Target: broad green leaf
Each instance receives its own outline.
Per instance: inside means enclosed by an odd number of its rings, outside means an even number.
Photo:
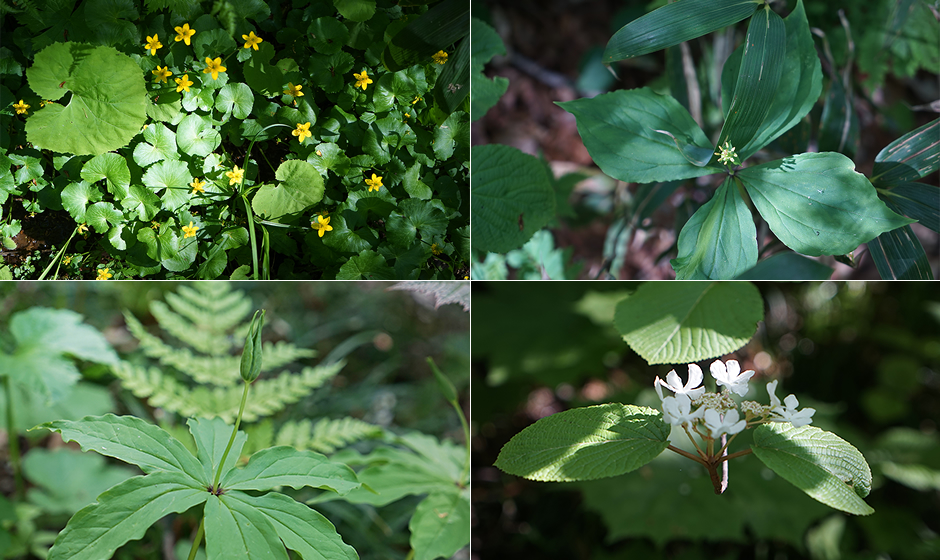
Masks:
[[[203,488],[178,472],[157,471],[148,475],[133,477],[113,487],[99,496],[97,502],[82,509],[71,518],[66,526],[58,535],[54,545],[49,552],[48,560],[99,560],[112,557],[113,553],[126,542],[142,538],[149,527],[170,513],[181,513],[213,497]]]
[[[418,91],[414,81],[404,70],[392,73],[387,73],[381,76],[375,85],[375,90],[373,94],[373,102],[377,113],[391,110],[397,104],[408,107],[417,95]]]
[[[937,119],[897,139],[879,152],[875,159],[872,182],[880,186],[913,181],[930,174],[940,168],[940,119]]]
[[[603,56],[605,64],[654,52],[695,38],[738,22],[753,14],[761,3],[754,0],[682,0],[665,5],[629,23],[614,34],[609,41]]]
[[[597,165],[609,176],[625,181],[642,183],[686,179],[719,172],[719,168],[701,167],[698,155],[713,152],[710,142],[685,108],[670,96],[660,95],[647,88],[620,90],[595,97],[556,103],[576,117],[578,130],[586,147]]]
[[[763,8],[758,10],[750,20],[745,46],[730,108],[719,137],[718,146],[724,146],[726,141],[741,151],[738,155],[742,158],[746,157],[743,149],[756,137],[768,114],[782,74],[786,44],[786,32],[783,20],[765,4]]]
[[[79,155],[88,154],[96,155],[123,147],[140,131],[146,117],[147,95],[142,73],[133,59],[110,47],[97,47],[76,43],[54,43],[36,54],[34,65],[27,70],[29,85],[42,98],[56,101],[70,91],[72,95],[67,106],[57,103],[49,104],[29,117],[26,124],[27,138],[38,148]]]
[[[88,225],[93,227],[97,233],[106,233],[110,228],[109,224],[115,225],[123,222],[123,214],[118,210],[109,202],[97,202],[89,207],[86,212],[85,219]]]
[[[421,495],[429,492],[446,491],[454,486],[456,476],[451,476],[444,470],[431,464],[431,460],[423,456],[400,449],[382,446],[364,457],[354,452],[344,452],[336,456],[336,460],[356,464],[368,464],[357,475],[363,486],[345,495],[343,499],[352,503],[365,503],[377,506],[383,506],[398,500],[407,495]],[[317,501],[336,498],[328,495]],[[463,464],[457,464],[456,468],[461,468]]]
[[[901,213],[916,220],[922,225],[936,232],[940,232],[940,190],[937,186],[921,183],[901,183],[893,186],[889,189],[880,191],[881,196],[897,206]]]
[[[678,238],[678,257],[671,261],[678,280],[701,279],[731,279],[757,263],[758,251],[754,221],[748,206],[741,197],[733,178],[729,177],[720,186],[712,199],[698,209],[683,227]]]
[[[363,22],[368,20],[374,15],[376,8],[376,0],[333,0],[334,5],[343,17],[355,22]]]
[[[160,122],[146,126],[143,132],[144,137],[147,142],[139,142],[134,149],[133,156],[138,165],[144,167],[165,159],[179,159],[175,134]]]
[[[474,165],[471,169],[471,196],[474,208],[471,214],[471,229],[476,232],[476,237],[471,237],[473,248],[481,251],[504,253],[520,247],[553,218],[555,213],[555,196],[550,178],[543,163],[531,156],[511,147],[493,144],[472,147],[471,154]]]
[[[277,185],[264,185],[260,187],[252,200],[252,207],[255,213],[264,219],[277,222],[283,222],[295,217],[317,203],[322,199],[324,191],[323,179],[314,165],[300,160],[289,160],[282,163],[276,171],[276,178],[281,182]]]
[[[85,20],[89,27],[94,29],[96,37],[105,41],[110,45],[135,41],[139,36],[136,26],[132,21],[138,19],[138,12],[132,0],[91,0],[84,6]]]
[[[368,249],[364,249],[357,255],[352,257],[345,263],[341,267],[337,275],[337,279],[342,280],[385,280],[394,278],[394,271],[387,263],[386,258],[374,250]]]
[[[760,126],[754,138],[746,146],[736,146],[738,155],[744,160],[797,124],[812,108],[820,94],[822,85],[821,67],[801,0],[796,7],[784,21],[786,33],[786,52],[778,88],[770,97],[771,101],[766,119]],[[725,63],[721,77],[723,114],[727,117],[737,80],[744,48],[734,51]]]
[[[185,238],[183,233],[177,226],[175,220],[171,218],[156,231],[146,226],[142,227],[137,233],[137,240],[145,244],[147,248],[146,253],[152,260],[159,261],[167,270],[178,272],[188,269],[195,261],[198,243],[196,238]]]
[[[409,523],[409,529],[411,533],[410,544],[415,553],[414,560],[433,560],[440,557],[449,558],[470,542],[470,534],[471,520],[469,494],[465,495],[453,486],[449,492],[433,492],[419,503]]]
[[[755,206],[776,236],[786,245],[797,252],[812,256],[847,254],[882,233],[913,222],[890,211],[877,196],[874,189],[865,177],[854,170],[854,163],[844,155],[830,152],[802,154],[739,170],[737,175],[743,182]]]
[[[323,89],[326,93],[333,93],[341,90],[355,62],[354,58],[348,53],[342,51],[329,55],[310,55],[308,71],[311,77],[312,84]],[[249,80],[249,85],[257,90],[258,88]],[[246,80],[249,79],[249,74],[246,67]]]
[[[278,538],[273,527],[264,515],[240,499],[242,492],[230,492],[219,496],[209,495],[205,508],[205,532],[207,557],[216,559],[235,558],[250,560],[288,560],[286,549]]]
[[[2,374],[7,375],[15,384],[26,387],[53,402],[57,401],[67,396],[71,389],[81,376],[71,357],[104,364],[117,364],[117,356],[101,333],[92,327],[83,323],[83,316],[71,311],[34,307],[13,315],[9,324],[9,331],[16,344],[10,355],[0,352],[4,366]]]
[[[404,247],[409,247],[420,233],[422,239],[429,242],[433,237],[442,235],[446,232],[448,221],[444,213],[430,202],[416,199],[405,199],[400,202],[397,209],[391,213],[386,225],[389,241],[396,245]]]
[[[206,57],[216,58],[223,53],[228,53],[236,48],[236,44],[231,34],[222,28],[210,29],[212,30],[201,31],[194,35],[191,40],[192,46],[196,56],[197,62],[200,66],[200,72],[205,66],[204,62]],[[237,45],[240,51],[242,45]],[[223,63],[223,66],[229,66]]]
[[[201,279],[215,279],[223,273],[228,263],[227,250],[237,248],[246,245],[249,241],[249,235],[247,229],[243,227],[231,228],[222,230],[218,235],[215,242],[207,252],[206,260],[201,263],[197,269],[197,277]]]
[[[469,38],[465,37],[457,44],[456,51],[450,55],[437,79],[437,83],[433,91],[434,99],[440,109],[445,113],[451,113],[457,110],[464,102],[470,91],[470,61],[471,47]]]
[[[94,157],[83,166],[81,173],[82,179],[92,184],[105,178],[108,191],[120,199],[127,195],[131,177],[126,161],[123,156],[113,153],[106,153]]]
[[[495,465],[503,471],[532,480],[547,481],[564,481],[587,480],[620,475],[635,470],[653,459],[667,447],[670,428],[663,420],[661,412],[645,407],[611,403],[563,411],[541,419],[515,435],[501,450]]]
[[[310,451],[299,451],[289,446],[278,446],[260,451],[254,454],[244,468],[230,470],[223,475],[221,483],[224,488],[240,490],[269,490],[279,486],[290,486],[297,489],[307,486],[332,490],[342,495],[360,486],[354,472],[345,465],[332,462],[323,455]]]
[[[650,364],[689,363],[716,357],[733,352],[744,346],[755,333],[757,324],[763,317],[764,306],[760,293],[751,283],[703,282],[675,284],[650,282],[640,286],[635,293],[617,305],[614,324],[629,346]]]
[[[72,182],[63,189],[61,196],[63,208],[79,223],[85,222],[85,214],[88,205],[101,200],[104,194],[97,188],[84,181],[79,182]]]
[[[184,206],[191,198],[191,184],[193,178],[186,163],[179,160],[164,160],[150,167],[143,175],[142,182],[156,193],[163,191],[161,198],[163,209],[174,212]]]
[[[875,511],[860,498],[867,496],[871,488],[871,473],[867,462],[858,450],[840,437],[812,426],[794,427],[788,423],[763,424],[755,430],[751,447],[756,457],[776,473],[818,501],[836,509],[858,515],[869,515]]]
[[[221,134],[212,126],[212,121],[209,117],[192,113],[183,118],[177,128],[177,143],[182,151],[189,155],[205,157],[216,149],[221,144]]]
[[[231,437],[232,429],[223,419],[216,417],[212,419],[203,419],[191,418],[186,421],[197,447],[197,458],[205,469],[205,480],[213,480],[217,469]],[[236,462],[247,439],[245,432],[239,430],[233,443],[225,464],[221,468],[225,472],[235,467]]]
[[[191,479],[193,486],[208,485],[211,481],[204,479],[204,468],[183,445],[164,430],[137,417],[108,414],[99,417],[87,416],[77,421],[55,421],[42,424],[32,429],[43,428],[60,433],[64,441],[76,441],[83,451],[91,450],[138,466],[146,473],[162,470],[177,474],[177,480]]]
[[[307,30],[307,34],[309,38],[310,44],[317,52],[328,55],[340,52],[349,39],[349,29],[341,22],[334,17],[323,17],[313,20]]]
[[[882,279],[889,280],[901,279],[908,280],[930,280],[934,279],[926,253],[922,245],[909,225],[884,233],[866,244]]]
[[[442,162],[450,158],[455,153],[455,149],[458,145],[469,146],[469,141],[470,130],[469,121],[469,115],[463,112],[453,112],[444,122],[434,130],[434,140],[432,144],[435,156]]]
[[[318,512],[282,494],[273,492],[260,496],[253,496],[240,492],[232,493],[231,498],[239,500],[263,514],[274,528],[277,535],[289,549],[296,551],[306,560],[358,560],[359,556],[352,547],[343,542],[332,523]]]
[[[757,263],[757,265],[737,276],[736,280],[826,280],[830,278],[835,269],[811,259],[793,252],[786,251],[774,255]]]
[[[418,64],[425,64],[431,61],[433,54],[457,42],[469,33],[470,5],[464,0],[444,0],[410,22],[390,40],[382,56],[384,65],[391,71],[397,71]],[[444,65],[453,63],[449,61]]]
[[[22,462],[23,474],[34,486],[29,489],[27,496],[28,501],[39,506],[50,514],[73,514],[94,501],[97,496],[109,488],[126,480],[137,473],[127,468],[106,464],[104,457],[96,454],[88,454],[64,447],[53,451],[45,448],[33,448],[25,455]],[[63,477],[63,473],[68,473],[68,477]]]
[[[476,18],[471,18],[471,120],[476,121],[483,117],[489,109],[495,105],[508,88],[509,79],[502,77],[489,78],[483,74],[484,67],[495,55],[506,55],[505,47],[496,31],[486,23]]]
[[[232,83],[224,85],[220,90],[215,102],[215,108],[225,113],[231,113],[237,119],[246,119],[251,112],[253,105],[253,94],[249,86],[243,83]]]
[[[121,205],[124,210],[135,214],[142,221],[148,221],[153,219],[159,211],[159,207],[160,199],[152,191],[145,187],[140,185],[134,185],[130,187],[128,195],[121,200]],[[145,144],[142,143],[137,146]]]

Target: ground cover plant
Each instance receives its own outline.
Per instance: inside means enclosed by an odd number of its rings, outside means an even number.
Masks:
[[[0,451],[11,467],[0,478],[0,557],[9,558],[248,558],[447,558],[469,544],[469,430],[464,414],[469,333],[466,313],[447,302],[469,305],[465,284],[415,282],[403,293],[387,283],[330,283],[326,286],[242,282],[236,290],[228,282],[170,283],[95,283],[62,283],[45,290],[30,282],[0,285],[10,322],[0,330],[0,358],[16,368],[0,377],[0,412],[5,433],[18,443]],[[76,311],[48,307],[53,301],[66,301],[90,314],[86,321]],[[314,367],[306,367],[317,347],[325,357]],[[76,333],[71,339],[59,336],[63,329]],[[351,495],[363,480],[368,488]],[[131,463],[131,469],[105,457]]]
[[[634,3],[618,13],[605,46],[588,49],[579,64],[577,81],[520,55],[508,59],[518,72],[552,87],[548,93],[531,94],[525,84],[498,103],[500,78],[481,89],[480,111],[502,112],[484,136],[507,140],[474,146],[474,218],[478,222],[474,261],[482,277],[515,276],[569,278],[579,275],[579,267],[570,264],[570,252],[590,246],[600,257],[587,273],[594,277],[624,277],[627,265],[646,277],[673,276],[678,279],[783,278],[824,279],[838,271],[849,275],[867,253],[868,274],[888,279],[932,279],[935,272],[940,192],[933,179],[940,164],[936,142],[939,127],[933,93],[912,94],[926,103],[895,101],[892,107],[883,94],[895,80],[915,91],[940,69],[935,49],[929,47],[940,28],[928,2],[879,2],[880,21],[855,9],[826,8],[810,0],[705,2],[681,0],[674,2]],[[499,120],[516,123],[527,109],[537,115],[533,143],[501,129]],[[481,65],[505,50],[493,30],[483,34]],[[544,150],[552,166],[521,153],[512,144]],[[869,128],[889,127],[891,133],[863,138],[862,123]],[[580,166],[576,175],[560,161],[595,164]],[[516,35],[523,35],[530,24],[518,17]],[[552,101],[575,119],[541,105]],[[617,77],[595,72],[607,65]],[[581,194],[572,195],[572,188],[583,179]],[[637,247],[647,238],[651,247]]]
[[[469,163],[469,6],[461,0],[400,4],[376,0],[263,2],[256,0],[93,1],[2,2],[3,38],[0,54],[0,201],[5,266],[0,272],[8,278],[221,278],[461,279],[468,275],[469,229],[468,169]]]

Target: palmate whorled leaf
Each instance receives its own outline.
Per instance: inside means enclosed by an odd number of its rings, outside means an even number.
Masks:
[[[227,488],[241,490],[269,490],[279,486],[288,486],[299,488],[306,486],[329,489],[341,495],[361,486],[354,472],[344,464],[332,462],[323,455],[312,451],[299,451],[292,447],[279,446],[260,451],[254,454],[244,468],[230,470],[224,474],[220,483]]]
[[[854,170],[854,163],[843,154],[831,153],[806,153],[743,169],[736,174],[742,181],[755,206],[776,236],[786,245],[797,252],[812,256],[847,254],[882,233],[913,222],[889,210],[865,177]]]
[[[205,532],[207,557],[211,559],[234,558],[253,560],[287,560],[288,556],[278,537],[275,529],[263,514],[239,499],[243,493],[236,491],[232,491],[218,496],[208,494],[205,510]]]
[[[495,465],[507,473],[538,481],[565,481],[588,480],[613,476],[633,471],[652,460],[667,448],[670,426],[663,421],[661,412],[645,407],[611,403],[602,405],[572,409],[543,418],[516,434],[501,450]]]
[[[875,511],[861,499],[869,494],[871,486],[871,471],[864,457],[855,447],[836,435],[813,426],[794,427],[788,423],[772,423],[759,426],[755,431],[751,448],[756,457],[776,473],[818,501],[837,509],[858,515],[869,515]]]

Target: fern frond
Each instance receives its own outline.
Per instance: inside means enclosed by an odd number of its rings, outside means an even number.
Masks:
[[[262,371],[269,371],[293,363],[299,359],[316,357],[317,353],[315,350],[298,347],[290,343],[282,341],[272,344],[263,344],[263,350]]]
[[[276,377],[267,379],[260,379],[252,385],[252,392],[244,414],[244,419],[251,422],[260,416],[267,416],[282,409],[288,404],[294,403],[325,383],[337,374],[345,365],[344,361],[331,364],[303,368],[299,374],[282,374]],[[239,393],[238,405],[241,397]],[[234,411],[237,413],[237,404]]]
[[[341,448],[361,440],[381,437],[384,433],[384,428],[350,417],[336,419],[321,419],[315,425],[308,419],[285,423],[278,432],[275,441],[275,445],[286,445],[294,447],[300,450],[310,449],[325,454],[329,454]]]
[[[219,330],[212,325],[201,325],[171,311],[163,302],[155,301],[150,304],[150,311],[159,323],[161,328],[180,341],[205,354],[220,356],[229,354],[234,346],[234,338],[229,336],[225,330]]]
[[[227,332],[243,321],[252,309],[252,303],[249,297],[242,292],[232,290],[225,282],[200,282],[193,287],[185,286],[180,286],[176,293],[167,293],[165,299],[177,314],[187,317],[194,324],[200,328],[222,333]]]

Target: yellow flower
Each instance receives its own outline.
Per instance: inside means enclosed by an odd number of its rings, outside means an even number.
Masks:
[[[148,49],[151,51],[151,55],[155,55],[157,50],[158,49],[163,47],[158,38],[158,33],[153,36],[147,36],[147,42],[144,49]]]
[[[318,235],[322,238],[327,231],[332,231],[333,227],[329,225],[330,217],[325,217],[321,215],[317,216],[317,220],[311,223],[311,227],[316,230],[318,230]]]
[[[321,150],[316,150],[316,154],[317,156],[321,156],[321,158],[323,154],[322,154]]]
[[[114,276],[109,272],[109,268],[98,269],[98,275],[96,279],[97,280],[107,280]]]
[[[214,60],[208,57],[206,59],[207,68],[203,70],[203,73],[211,74],[213,80],[217,80],[220,72],[226,72],[226,67],[221,66],[221,57],[218,57]]]
[[[183,91],[190,92],[190,86],[194,85],[194,83],[188,79],[188,74],[184,74],[183,78],[176,78],[175,81],[178,85],[176,91],[179,92]]]
[[[193,182],[189,184],[193,188],[191,194],[195,194],[198,192],[205,193],[204,186],[207,183],[204,181],[200,181],[196,177]]]
[[[182,229],[184,233],[184,238],[195,237],[196,231],[200,228],[194,224],[191,220],[188,226],[183,226]]]
[[[382,176],[378,176],[373,173],[371,179],[367,178],[365,181],[369,188],[369,192],[374,191],[372,190],[378,191],[383,186],[382,181]]]
[[[151,224],[151,229],[156,230],[160,229],[161,225],[161,224],[155,221],[152,221]]]
[[[442,65],[447,61],[448,54],[442,50],[441,50],[431,56],[435,63]]]
[[[255,35],[254,31],[251,31],[249,35],[242,35],[242,38],[247,42],[244,44],[244,48],[252,48],[257,51],[259,49],[257,45],[261,43],[263,40]]]
[[[15,103],[13,106],[17,114],[23,114],[27,113],[27,109],[31,106],[23,102],[22,98],[19,103]]]
[[[303,143],[306,137],[311,137],[312,134],[309,129],[312,123],[308,122],[304,124],[298,124],[296,130],[292,131],[292,135],[297,136],[300,142]]]
[[[83,235],[88,232],[88,228],[87,223],[82,223],[84,224],[79,225],[77,229],[78,233]]]
[[[719,163],[726,164],[740,165],[740,161],[734,147],[727,141],[726,141],[723,146],[719,147],[719,151],[714,153],[719,156]]]
[[[467,275],[465,275],[463,279],[465,280],[469,280],[471,278]]]
[[[414,100],[410,103],[413,105],[417,103],[417,102],[421,100],[421,97],[417,97],[417,95]]]
[[[365,70],[360,73],[354,73],[354,77],[356,78],[357,82],[354,87],[360,87],[364,90],[366,90],[368,84],[374,83],[372,79],[368,77],[367,72]]]
[[[158,65],[156,70],[151,72],[156,76],[155,82],[161,82],[166,83],[168,77],[171,76],[171,73],[166,66],[162,68]]]
[[[73,257],[71,256],[64,256],[62,260],[62,264],[66,265],[70,265],[72,261]]]
[[[175,41],[178,42],[182,41],[188,46],[191,44],[190,39],[197,32],[190,28],[188,23],[186,23],[181,27],[178,26],[173,29],[179,34],[175,37]]]
[[[435,243],[433,243],[431,247],[431,250],[432,254],[436,255],[440,255],[442,252],[441,248]]]
[[[230,178],[230,185],[234,185],[235,183],[239,183],[243,181],[244,169],[239,169],[237,164],[232,171],[226,173],[226,176]]]
[[[296,97],[304,96],[304,93],[301,91],[302,85],[293,85],[290,81],[287,90],[284,90],[284,93]]]
[[[410,113],[405,113],[404,115],[406,119],[411,117]]]

